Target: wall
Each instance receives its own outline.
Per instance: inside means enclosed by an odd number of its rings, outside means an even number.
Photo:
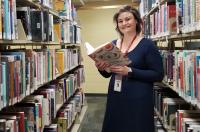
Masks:
[[[85,67],[86,82],[84,87],[85,89],[85,93],[107,93],[107,89],[109,81],[109,79],[106,79],[101,76],[98,72],[94,64],[93,60],[90,59],[87,55],[86,50],[84,46],[84,42],[88,42],[95,47],[96,47],[103,43],[110,41],[117,38],[118,36],[117,32],[115,30],[115,25],[113,22],[113,16],[116,11],[117,13],[117,9],[94,9],[92,10],[78,10],[78,17],[80,21],[82,30],[81,28],[82,43],[83,43],[81,47],[82,49],[82,53],[84,61],[83,63]]]

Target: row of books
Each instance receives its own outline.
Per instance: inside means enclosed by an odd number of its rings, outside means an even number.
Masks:
[[[44,126],[43,132],[67,132],[71,130],[72,126],[76,123],[76,119],[77,119],[79,114],[80,114],[82,108],[85,104],[84,99],[85,101],[85,97],[83,93],[81,92],[77,92],[69,102],[64,104],[57,113],[57,117],[54,120],[52,124]]]
[[[54,7],[53,9],[59,13],[59,17],[63,19],[61,20],[68,20],[68,22],[61,22],[61,27],[60,31],[56,31],[58,35],[58,39],[60,39],[61,38],[62,42],[67,43],[81,43],[80,26],[78,26],[79,24],[77,13],[76,9],[73,4],[73,1],[69,0],[54,0]],[[61,32],[61,37],[59,35]],[[55,18],[54,21],[56,21]]]
[[[19,26],[18,27],[18,29],[22,28],[21,31],[19,29],[19,39],[29,40],[36,41],[55,41],[54,35],[53,20],[53,15],[48,13],[48,11],[39,11],[34,9],[30,9],[30,7],[18,7],[17,10],[17,15],[18,23],[16,24],[20,25],[21,22],[23,26],[23,28]],[[23,38],[23,32],[25,32],[25,38]]]
[[[55,0],[54,10],[58,11],[59,12],[59,16],[61,16],[61,18],[68,19],[68,20],[72,20],[76,21],[77,19],[76,9],[75,9],[73,4],[71,0],[65,0],[59,1],[61,0]]]
[[[59,96],[64,98],[62,99],[61,97],[61,102],[62,102],[61,104],[70,98],[77,89],[78,88],[82,87],[81,84],[83,84],[84,80],[85,82],[84,78],[84,74],[82,74],[83,70],[83,68],[80,68],[73,73],[75,74],[70,74],[66,77],[59,80],[59,85],[60,85],[63,92],[62,91],[62,95]]]
[[[37,90],[32,94],[30,96],[26,96],[22,101],[12,106],[6,107],[1,110],[0,115],[0,120],[1,118],[0,125],[0,130],[5,131],[8,129],[13,132],[23,132],[27,131],[34,132],[42,132],[45,126],[49,126],[53,121],[58,124],[58,119],[61,115],[60,112],[61,114],[63,108],[68,109],[64,111],[67,112],[63,115],[65,116],[67,115],[66,119],[69,123],[67,124],[70,124],[74,118],[71,118],[78,112],[79,112],[84,102],[84,95],[80,88],[78,83],[82,83],[77,81],[82,79],[82,77],[77,75],[79,71],[75,71],[75,73],[67,76],[62,79],[55,82],[49,85],[42,87]]]
[[[140,1],[139,10],[142,17],[146,15],[156,4],[157,3],[161,0],[142,0]]]
[[[196,132],[200,131],[200,111],[198,110],[178,110],[176,113],[176,131],[179,132]]]
[[[198,104],[200,97],[200,76],[199,71],[200,63],[199,65],[200,52],[197,50],[175,50],[174,52],[166,51],[162,51],[163,60],[164,64],[165,76],[165,82],[167,82],[171,84],[173,89],[181,96],[188,100],[188,101],[198,105],[199,103]]]
[[[18,7],[17,10],[17,14],[18,24],[17,22],[18,28],[18,39],[21,40],[43,41],[59,42],[59,43],[63,42],[64,43],[79,43],[81,42],[80,33],[80,27],[74,24],[74,22],[69,20],[62,21],[61,19],[55,19],[54,16],[47,11],[41,11],[33,9],[29,7]]]
[[[69,103],[64,104],[58,112],[57,115],[56,121],[58,125],[58,132],[65,132],[69,130],[72,126],[75,120],[77,115],[81,112],[81,109],[83,105],[83,94],[82,96],[80,92],[79,94],[75,95],[73,99],[74,100],[69,101]]]
[[[157,6],[158,8],[147,17],[150,19],[145,19],[144,29],[146,34],[147,32],[149,36],[153,38],[158,37],[170,35],[178,33],[186,33],[194,31],[199,31],[200,29],[200,13],[199,15],[200,9],[199,5],[200,1],[198,0],[168,0],[165,2],[161,2],[163,1],[158,2]],[[140,3],[142,7],[143,6],[149,5],[147,9],[146,7],[146,12],[148,12],[153,8],[152,4],[154,0],[148,0]]]
[[[59,16],[64,19],[69,19],[67,20],[73,21],[77,24],[78,21],[76,9],[74,5],[72,0],[31,0],[36,3],[41,3],[39,4],[46,6],[44,7],[48,7],[54,11],[58,12]],[[49,5],[51,6],[48,6]]]
[[[62,49],[57,49],[56,52],[56,57],[55,55],[56,63],[57,73],[60,74],[62,74],[74,67],[79,65],[81,63],[80,50],[77,46],[77,48],[72,47],[74,48]]]
[[[44,6],[51,8],[53,8],[55,0],[28,0],[30,1]]]
[[[0,92],[2,102],[1,103],[1,108],[15,103],[18,102],[31,93],[40,86],[47,82],[52,81],[50,80],[56,79],[57,76],[79,65],[80,63],[79,49],[77,48],[71,48],[69,49],[61,49],[57,50],[53,49],[41,49],[33,50],[29,49],[25,50],[21,49],[19,50],[3,51],[0,54],[1,61],[0,64],[0,84],[1,92]]]
[[[189,32],[197,30],[200,30],[199,26],[200,22],[200,8],[199,3],[200,5],[200,0],[176,0],[177,2],[177,9],[178,17],[182,20],[178,23],[179,25],[177,26],[182,26],[182,31],[185,32]]]
[[[56,120],[54,122],[58,124],[59,127],[58,132],[60,132],[59,129],[66,129],[66,125],[67,126],[71,125],[74,120],[74,117],[83,104],[82,105],[83,95],[81,92],[75,94],[73,99],[67,103],[62,106],[61,109],[65,110],[64,117],[62,118],[65,118],[65,126],[63,125],[59,125],[60,123],[62,113],[58,112],[59,114],[60,115],[54,118],[52,116],[56,115],[53,113],[55,109],[54,107],[55,105],[53,101],[52,98],[50,100],[42,95],[34,95],[34,98],[41,98],[39,99],[28,99],[23,100],[20,104],[16,104],[14,107],[5,109],[1,111],[0,116],[1,120],[0,124],[0,128],[3,132],[7,129],[11,131],[12,132],[23,132],[27,131],[34,132],[42,132],[45,126],[47,129],[48,127],[52,122],[52,120]],[[43,93],[46,91],[42,91],[44,92],[40,94],[50,94],[48,93]],[[40,100],[42,102],[34,102]]]
[[[17,28],[17,22],[14,20],[18,19],[16,17],[16,0],[1,0],[0,3],[0,39],[4,38],[5,39],[16,39],[18,38],[17,30],[16,26]]]
[[[32,2],[33,4],[37,4],[38,6],[38,8],[51,9],[53,11],[58,12],[60,16],[62,16],[66,19],[74,21],[78,20],[77,19],[77,17],[76,10],[73,4],[72,0],[25,0],[24,3],[28,1],[29,1],[28,3]],[[18,5],[18,0],[17,3]]]
[[[160,10],[157,11],[150,15],[150,35],[165,34],[167,35],[174,34],[177,32],[176,15],[176,7],[175,2],[171,2],[167,1],[166,3],[161,5]]]
[[[142,17],[148,14],[152,9],[157,7],[159,5],[163,4],[165,2],[174,2],[177,0],[166,0],[168,1],[162,0],[142,0],[140,1],[139,10],[140,12]]]
[[[57,5],[54,6],[58,6],[64,4],[64,9],[60,11],[59,15],[67,20],[63,21],[52,14],[47,10],[43,9],[45,10],[34,9],[30,7],[26,6],[22,7],[17,7],[16,9],[16,0],[6,0],[4,1],[0,1],[0,14],[0,39],[7,40],[15,40],[17,39],[22,40],[43,41],[47,41],[69,43],[80,43],[81,40],[80,35],[80,28],[75,21],[76,17],[77,17],[76,10],[73,6],[72,4],[67,4],[68,2],[71,3],[71,0],[64,0],[67,2],[61,1],[55,1],[55,3],[61,3]],[[69,18],[68,15],[72,17]],[[55,9],[59,9],[58,7]],[[67,9],[67,14],[66,12]]]
[[[179,132],[196,132],[200,130],[199,114],[200,112],[198,109],[196,109],[186,102],[181,98],[172,90],[164,86],[158,85],[157,84],[154,88],[154,97],[155,109],[161,120],[164,126],[167,130]],[[188,130],[191,129],[190,131]]]

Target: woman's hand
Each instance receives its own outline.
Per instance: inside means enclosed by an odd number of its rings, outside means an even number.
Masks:
[[[110,64],[106,63],[108,62],[100,61],[95,61],[95,65],[98,69],[98,70],[102,71],[106,70],[106,68],[110,67]]]
[[[129,69],[129,67],[125,66],[110,66],[110,68],[111,72],[122,75],[123,76],[124,76],[128,75]]]

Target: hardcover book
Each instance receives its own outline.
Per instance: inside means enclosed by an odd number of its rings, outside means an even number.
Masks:
[[[103,61],[107,62],[112,65],[123,66],[130,64],[131,62],[128,57],[128,55],[127,57],[124,53],[123,54],[120,50],[116,45],[111,42],[103,44],[96,48],[93,48],[87,41],[85,44],[87,50],[88,56],[92,58],[95,61]]]
[[[44,26],[43,17],[43,13],[40,11],[35,10],[31,10],[30,13],[31,23],[31,27],[32,41],[44,41]]]

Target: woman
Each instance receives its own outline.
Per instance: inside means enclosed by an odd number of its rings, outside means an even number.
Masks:
[[[95,64],[102,76],[107,78],[111,76],[108,92],[107,103],[104,121],[103,124],[102,132],[154,132],[154,123],[153,84],[156,81],[161,81],[163,77],[163,69],[162,60],[157,48],[155,46],[152,41],[141,36],[141,29],[142,21],[139,12],[135,9],[130,6],[124,6],[114,15],[113,19],[116,24],[116,29],[120,35],[120,39],[112,41],[120,50],[128,56],[132,63],[127,66],[110,66],[111,73],[106,72],[105,70],[109,65],[104,62],[95,62]]]

